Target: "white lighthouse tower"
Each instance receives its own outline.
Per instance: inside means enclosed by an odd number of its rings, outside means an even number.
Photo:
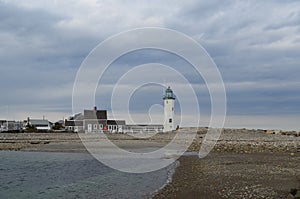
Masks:
[[[166,90],[163,98],[164,102],[164,130],[162,131],[166,132],[175,130],[174,125],[174,105],[175,97],[173,93],[173,92],[169,86]]]

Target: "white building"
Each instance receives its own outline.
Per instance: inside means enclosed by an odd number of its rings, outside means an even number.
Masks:
[[[38,130],[47,131],[51,130],[51,125],[49,121],[45,119],[32,119],[28,117],[26,122],[26,126],[31,125],[29,126],[33,126]]]
[[[164,102],[164,125],[163,123],[164,128],[163,131],[166,132],[172,131],[175,130],[174,125],[174,107],[175,95],[174,95],[172,90],[168,87],[165,92],[165,94],[163,98]]]
[[[24,125],[22,121],[14,121],[0,120],[0,132],[5,132],[9,131],[14,132],[19,132],[23,131],[23,127]]]
[[[0,120],[0,132],[2,132],[7,131],[8,123],[6,120]]]

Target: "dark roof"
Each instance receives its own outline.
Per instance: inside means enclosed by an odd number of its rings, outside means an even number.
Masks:
[[[60,120],[56,122],[54,123],[56,124],[63,124],[64,122],[64,120]]]
[[[84,119],[107,119],[107,111],[105,110],[84,110]]]
[[[126,124],[125,120],[107,120],[107,125],[125,125]]]
[[[77,120],[76,121],[72,120],[69,120],[65,121],[65,126],[83,126],[83,121]]]

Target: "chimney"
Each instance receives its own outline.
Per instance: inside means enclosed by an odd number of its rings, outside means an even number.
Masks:
[[[30,117],[27,117],[27,124],[31,123],[30,122]]]
[[[94,106],[94,111],[97,111],[97,106]]]

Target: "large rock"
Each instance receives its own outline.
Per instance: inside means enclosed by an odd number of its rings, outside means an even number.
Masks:
[[[298,190],[294,188],[290,190],[290,194],[292,194],[294,196],[297,194]]]

